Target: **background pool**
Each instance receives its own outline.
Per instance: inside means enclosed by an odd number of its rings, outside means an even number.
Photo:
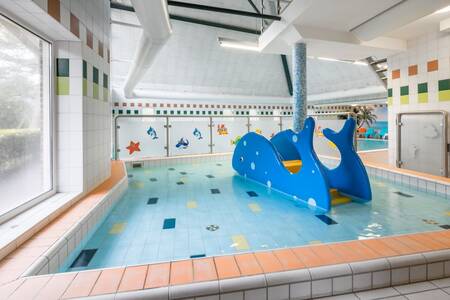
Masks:
[[[317,243],[369,238],[397,234],[436,230],[449,222],[450,203],[443,198],[401,186],[395,186],[379,178],[371,178],[374,200],[366,204],[352,203],[335,207],[327,214],[336,224],[329,225],[316,216],[320,214],[291,198],[235,175],[229,160],[219,163],[215,162],[177,165],[173,167],[158,167],[129,169],[129,189],[104,222],[82,248],[69,259],[62,271],[68,271],[154,262],[259,250]],[[84,250],[74,268],[70,268],[80,250]]]
[[[386,140],[366,139],[357,139],[357,151],[365,151],[372,150],[387,149],[388,147],[388,141]]]

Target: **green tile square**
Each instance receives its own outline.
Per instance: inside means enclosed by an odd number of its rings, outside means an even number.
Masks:
[[[441,91],[450,90],[450,79],[445,79],[443,80],[439,80],[438,85],[438,90]]]
[[[404,86],[400,87],[400,96],[410,95],[409,94],[409,86]]]
[[[103,74],[103,86],[104,88],[108,88],[108,76],[107,74]]]
[[[388,91],[388,97],[392,97],[392,88],[389,88]]]
[[[99,83],[99,70],[95,67],[93,67],[93,82],[97,84]]]
[[[70,84],[69,77],[57,77],[56,88],[56,94],[59,95],[69,95],[70,93]]]
[[[418,86],[418,91],[419,95],[421,93],[427,93],[428,91],[428,86],[426,82],[424,83],[419,83]]]
[[[87,79],[87,63],[84,59],[83,61],[83,78],[86,79]]]
[[[57,61],[57,77],[69,77],[69,59],[63,58],[58,58]]]

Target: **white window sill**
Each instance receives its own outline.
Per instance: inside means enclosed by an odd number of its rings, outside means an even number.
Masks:
[[[4,223],[0,224],[0,260],[10,253],[33,235],[58,216],[76,201],[77,201],[82,194],[83,193],[74,192],[70,193],[57,193],[45,200]]]

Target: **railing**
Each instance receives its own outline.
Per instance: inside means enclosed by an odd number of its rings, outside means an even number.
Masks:
[[[234,147],[241,137],[251,131],[259,133],[269,139],[280,131],[292,128],[292,117],[288,116],[173,116],[148,115],[117,115],[114,120],[114,159],[134,159],[166,157],[185,155],[223,153],[234,151]],[[339,131],[345,120],[338,119],[336,114],[331,114],[327,116],[314,116],[316,120],[316,132],[314,142],[317,154],[340,156],[338,152],[328,140],[321,135],[321,128],[331,128]]]

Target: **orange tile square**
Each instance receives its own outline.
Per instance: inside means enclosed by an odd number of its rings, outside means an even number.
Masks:
[[[55,274],[45,286],[39,292],[37,296],[34,300],[55,300],[60,299],[63,294],[75,277],[77,273],[68,273],[66,274]]]
[[[222,256],[214,257],[214,260],[216,267],[219,279],[231,278],[240,276],[240,272],[234,257],[235,256],[231,255],[229,256]]]
[[[126,267],[119,286],[117,291],[121,292],[137,290],[143,289],[144,285],[147,275],[148,269],[148,265],[141,266],[136,266]]]
[[[318,245],[316,246],[310,246],[311,250],[321,259],[323,263],[327,265],[332,264],[336,264],[345,262],[345,259],[334,252],[332,251],[328,245]]]
[[[21,284],[26,280],[22,278],[11,282],[4,284],[0,286],[0,299],[7,299],[15,290],[19,288]]]
[[[79,38],[80,37],[79,28],[79,20],[75,15],[71,13],[70,16],[70,30],[73,34]]]
[[[200,259],[194,259],[193,262],[194,281],[206,281],[217,280],[218,277],[215,266],[214,261],[212,258],[204,258]]]
[[[100,275],[97,280],[90,294],[91,296],[96,295],[108,294],[112,294],[116,292],[118,288],[122,278],[124,272],[124,268],[119,268],[117,269],[108,269],[102,270]]]
[[[302,261],[298,258],[297,257],[291,249],[287,248],[287,249],[274,250],[273,252],[283,266],[284,270],[288,270],[299,269],[306,267],[305,266]]]
[[[415,251],[406,245],[395,238],[393,237],[387,237],[389,238],[385,238],[379,239],[380,242],[392,249],[398,254],[396,255],[403,255],[415,253]]]
[[[259,264],[262,268],[265,273],[278,272],[282,271],[283,267],[281,263],[272,251],[264,251],[262,252],[257,252],[254,254]]]
[[[400,71],[398,68],[397,70],[393,70],[392,73],[392,79],[396,79],[400,78]]]
[[[87,297],[90,293],[97,280],[100,275],[100,271],[87,271],[83,272],[79,272],[69,286],[63,295],[62,299],[74,298],[79,297]]]
[[[14,292],[8,299],[14,300],[33,299],[46,284],[51,278],[51,276],[44,276],[40,277],[30,277],[25,280]]]
[[[161,264],[157,264],[149,265],[146,279],[145,283],[144,288],[154,288],[159,287],[166,286],[169,284],[170,274],[170,267],[171,267],[170,263],[165,263]]]
[[[306,267],[313,267],[320,266],[325,264],[322,260],[317,254],[312,251],[311,247],[307,246],[308,247],[303,247],[293,248],[292,250],[296,257],[301,260]]]
[[[234,256],[240,271],[241,275],[246,276],[260,274],[264,272],[258,263],[256,258],[252,253],[248,253],[246,254],[242,254],[236,255]]]
[[[439,66],[437,58],[436,60],[428,61],[427,64],[427,71],[430,72],[437,71]]]
[[[366,240],[363,240],[360,242],[381,256],[388,257],[398,255],[399,253],[381,241],[383,239],[370,239]]]
[[[186,260],[182,261],[171,262],[170,277],[170,284],[172,285],[183,284],[191,283],[193,280],[193,269],[192,260]]]
[[[416,241],[405,235],[400,236],[394,237],[397,240],[404,244],[415,252],[420,252],[433,250],[427,245],[421,244],[421,243]]]
[[[412,65],[408,67],[408,76],[414,76],[418,74],[418,65]]]

